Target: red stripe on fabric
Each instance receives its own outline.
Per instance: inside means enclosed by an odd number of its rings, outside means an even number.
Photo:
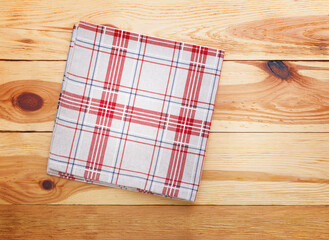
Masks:
[[[201,158],[201,166],[200,173],[199,177],[198,184],[199,185],[201,181],[201,174],[203,171],[204,163],[203,165],[204,159],[205,158]],[[223,58],[223,52],[221,51],[219,51],[219,56],[216,57]],[[196,199],[198,192],[197,190],[194,198],[195,199]],[[206,149],[208,141],[206,139],[205,148]],[[211,126],[211,122],[209,122],[208,124],[209,126],[209,130]],[[210,112],[210,119],[212,116],[213,112]],[[208,136],[206,136],[207,138],[208,140]],[[218,60],[219,62],[219,59]],[[216,99],[216,96],[215,97]],[[197,169],[196,170],[197,172]]]
[[[177,46],[173,44],[175,42],[171,43],[170,43],[166,40],[156,38],[152,37],[148,37],[147,42],[148,40],[148,43],[156,46],[165,47],[173,49]]]
[[[103,89],[108,89],[113,83],[117,86],[121,85],[120,84],[123,68],[125,56],[125,50],[123,55],[115,54],[110,55],[108,67],[106,75]],[[100,131],[104,131],[104,128],[95,128],[95,133],[92,140],[92,145],[89,152],[89,160],[94,167],[94,163],[98,166],[103,163],[108,140],[108,136],[96,134]],[[105,101],[107,102],[107,105],[105,114],[102,114],[102,110],[98,112],[97,117],[96,124],[110,128],[112,121],[114,117],[114,111],[111,112],[110,116],[107,116],[108,104],[111,103],[112,109],[116,107],[117,94],[114,94],[114,92],[102,91],[101,104]],[[129,33],[127,37],[122,31],[117,30],[114,35],[113,41],[112,45],[123,45],[123,47],[127,47],[129,39]],[[92,177],[91,172],[86,170],[88,178],[99,180],[101,168],[96,175],[94,170]],[[119,88],[116,87],[115,91],[118,92]],[[115,52],[114,48],[112,51]],[[90,168],[90,165],[87,167]],[[108,99],[107,101],[104,99]]]
[[[164,96],[164,94],[147,90],[139,89],[138,90],[138,91],[150,93],[155,95]],[[214,106],[214,104],[206,102],[200,101],[192,101],[196,104],[201,103],[201,104],[205,104],[210,106]],[[184,99],[181,97],[179,97],[171,95],[166,95],[172,98],[173,98],[181,100],[185,100],[186,101],[188,99]],[[84,77],[74,74],[67,72],[68,75],[71,75],[78,78],[85,79]],[[132,88],[128,86],[122,85],[117,86],[120,87],[128,89],[136,90],[136,88]],[[93,79],[93,81],[98,82],[103,84],[105,82],[99,80]],[[128,58],[130,57],[125,57]],[[145,59],[144,61],[146,62]],[[112,89],[107,89],[110,90]]]
[[[111,60],[111,68],[109,68],[110,64],[108,67],[108,72],[106,72],[110,74],[110,77],[105,80],[103,89],[108,89],[109,84],[111,86],[113,82],[113,81],[117,80],[113,77],[117,72],[116,63],[120,64],[121,57],[116,54],[115,54]],[[104,136],[105,138],[106,143],[108,138],[109,137],[107,137],[103,135],[96,135],[96,146],[94,150],[94,157],[95,155],[93,162],[98,163],[100,157],[105,149],[104,145],[102,144],[104,141]],[[110,103],[115,105],[116,100],[115,102],[113,99],[117,95],[112,93],[114,92],[103,91],[102,93],[101,102],[106,101],[105,99],[107,99],[106,114],[104,115],[107,115],[108,108],[108,104]],[[100,111],[97,116],[97,120],[99,125],[103,126],[103,124],[108,125],[103,122],[109,122],[105,120],[108,119],[110,123],[109,124],[109,128],[112,122],[113,117],[112,113],[108,118],[104,118]],[[113,42],[112,45],[117,45],[117,41],[120,41],[122,36],[122,32],[118,30],[116,30],[114,34]],[[95,130],[98,131],[103,131],[104,129],[103,128],[99,128]],[[94,172],[92,177],[90,178],[95,179],[95,172]],[[113,48],[112,51],[116,51]]]
[[[95,27],[84,24],[79,24],[79,28],[86,29],[84,30],[89,30],[93,32],[100,33],[101,31],[97,25],[95,25]],[[90,25],[92,25],[91,23]]]
[[[176,162],[175,166],[172,171],[171,180],[172,180],[171,184],[176,185],[177,181],[177,176],[182,165],[185,165],[186,158],[186,154],[182,153],[183,152],[178,152],[178,156],[176,158]],[[193,94],[196,87],[196,81],[198,73],[194,70],[196,70],[198,65],[193,64],[193,70],[191,79],[194,79],[188,82],[192,82],[192,85],[187,88],[187,96],[190,96],[189,99],[194,99],[194,98]],[[184,148],[188,147],[189,139],[189,137],[187,142],[186,137],[188,136],[184,126],[183,132],[178,128],[176,132],[177,133],[179,134],[177,138],[179,142],[184,143],[181,147],[185,147]],[[181,119],[183,124],[186,125],[186,122],[192,113],[192,117],[194,117],[195,110],[185,109],[183,107],[182,115],[185,116]],[[174,190],[171,186],[168,190],[168,194],[173,197]],[[200,47],[196,48],[195,48],[193,52],[195,53],[200,51]],[[190,107],[190,104],[188,100],[187,102],[182,104],[185,106],[185,105],[189,107]],[[200,59],[192,59],[194,63]],[[193,57],[197,57],[197,55]]]
[[[191,111],[188,109],[183,108],[180,115],[183,116],[181,120],[181,124],[183,124],[183,127],[177,125],[176,132],[176,136],[178,137],[174,140],[181,143],[179,144],[178,145],[180,150],[177,153],[177,155],[174,153],[176,155],[174,159],[173,169],[171,171],[170,179],[171,183],[170,184],[170,188],[168,188],[168,190],[167,194],[171,196],[173,191],[172,185],[176,185],[176,179],[178,171],[180,168],[181,164],[185,164],[185,155],[180,151],[183,148],[187,148],[189,143],[185,141],[186,129],[186,121],[187,117],[189,117]],[[192,79],[193,78],[194,80],[194,76],[195,72],[194,71]],[[191,88],[190,86],[189,91]],[[192,86],[193,88],[193,83]]]
[[[87,97],[84,99],[82,95],[75,94],[67,91],[66,90],[62,90],[62,94],[61,92],[62,97],[68,98],[73,100],[77,99],[75,100],[78,101],[82,103],[87,103],[89,101],[89,97]]]
[[[132,107],[132,112],[133,114],[133,110],[137,94],[139,84],[140,80],[141,73],[144,61],[144,58],[147,45],[147,38],[144,45],[144,49],[143,56],[142,55],[140,70],[138,80],[136,86],[136,91],[134,95],[134,98],[133,103],[131,107]],[[129,132],[130,125],[132,117],[131,116],[128,120],[127,134],[125,139],[124,140],[124,144],[122,152],[122,154],[120,162],[119,169],[117,174],[116,183],[117,184],[119,177],[120,173],[120,169],[122,164],[123,159],[126,145],[127,139]],[[129,108],[129,107],[130,106],[126,107]],[[138,62],[137,63],[138,65]]]
[[[179,192],[180,183],[184,172],[187,154],[179,152],[176,158],[176,151],[173,151],[167,174],[168,181],[165,185],[163,189],[163,193],[172,196],[177,197]],[[203,67],[201,66],[202,71],[201,70],[199,75],[198,72],[197,74],[192,64],[192,68],[188,75],[186,85],[184,91],[184,95],[190,96],[190,99],[198,99],[202,79],[202,75]],[[176,133],[175,140],[179,142],[178,147],[188,147],[190,139],[191,133],[190,129],[185,129],[185,126],[182,132],[180,128]],[[189,119],[193,121],[195,114],[195,110],[186,109],[181,107],[180,115],[184,124]],[[205,62],[207,55],[207,51],[204,47],[193,49],[191,56],[191,62],[195,62],[194,58],[194,54],[197,50],[200,51],[198,62]],[[178,186],[174,191],[173,185]],[[195,65],[195,67],[200,67],[200,65]],[[172,149],[176,150],[176,145]],[[191,87],[189,82],[193,83]],[[189,105],[188,101],[186,104]],[[192,76],[190,75],[192,71]],[[189,80],[194,79],[193,81]]]
[[[100,136],[99,133],[100,129],[102,129],[102,125],[100,122],[104,116],[108,115],[108,109],[105,109],[105,113],[103,109],[99,108],[97,114],[96,125],[101,125],[100,127],[95,127],[94,129],[94,133],[92,137],[91,143],[88,156],[88,163],[86,166],[84,177],[86,178],[90,178],[90,176],[93,170],[92,167],[94,164],[96,160],[95,159],[96,150]],[[112,58],[116,56],[110,55],[107,72],[106,75],[105,79],[104,84],[105,85],[109,78],[108,76],[109,70],[110,67],[112,62]],[[104,103],[104,96],[105,92],[103,91],[98,105],[103,107]],[[113,44],[116,40],[116,38],[113,38]]]
[[[172,187],[172,190],[171,195],[172,193],[174,197],[177,197],[178,195],[179,189],[183,175],[184,172],[187,155],[188,154],[182,153],[182,160],[179,167],[179,171],[177,167],[176,173],[176,177],[174,181],[174,185],[178,186],[176,190],[173,192],[174,189]],[[198,77],[197,82],[194,86],[192,99],[197,99],[199,96],[201,86],[202,78],[202,70]],[[203,64],[206,60],[207,55],[207,51],[205,48],[201,47],[201,52],[199,61],[203,62]],[[184,138],[183,142],[189,143],[191,134],[185,132]],[[195,116],[195,111],[191,111],[192,117],[193,120]],[[202,69],[203,69],[202,65],[201,68]]]
[[[177,197],[178,195],[180,185],[183,175],[184,172],[187,155],[188,154],[183,154],[182,159],[183,157],[183,161],[181,161],[180,169],[179,173],[177,170],[176,176],[176,180],[175,178],[174,184],[178,186],[178,189],[175,190],[174,193],[172,191],[174,197]],[[201,86],[202,78],[203,80],[202,72],[205,69],[203,68],[205,67],[201,66],[202,71],[200,71],[200,73],[197,80],[197,84],[193,85],[195,86],[193,90],[194,90],[193,99],[197,99],[199,96]],[[203,47],[201,47],[201,53],[199,57],[200,59],[197,61],[204,63],[206,62],[207,54],[207,49],[206,49]],[[187,134],[186,133],[184,142],[185,142],[189,143],[191,134]],[[195,110],[190,113],[192,114],[192,118],[194,118],[195,114]],[[178,173],[178,177],[177,175]]]
[[[159,124],[157,127],[157,131],[156,135],[155,142],[153,149],[151,160],[151,161],[148,172],[146,182],[145,180],[145,185],[143,190],[146,190],[146,185],[147,187],[148,180],[152,166],[154,157],[155,149],[156,149],[156,145],[158,137],[158,134],[160,129],[160,125],[162,118],[163,111],[167,94],[168,87],[170,82],[171,73],[174,59],[175,56],[176,44],[175,42],[175,48],[174,48],[172,57],[170,71],[169,71],[167,83],[164,98],[164,100],[162,104],[161,113]],[[167,119],[167,116],[166,117]]]
[[[132,123],[134,123],[157,128],[164,128],[166,123],[162,118],[167,116],[163,113],[162,117],[160,112],[152,111],[135,107],[133,112],[129,109],[126,115],[130,117]],[[96,99],[91,99],[90,101],[88,114],[93,114],[98,116],[107,117],[111,117],[114,119],[121,120],[123,113],[124,105],[111,102],[107,101],[102,102]],[[186,120],[187,124],[186,128],[188,129],[189,133],[196,136],[200,135],[202,121],[188,118]],[[73,110],[79,111],[81,109],[85,112],[88,106],[82,104],[77,101],[75,102],[66,101],[66,97],[61,100],[60,106]],[[170,115],[170,118],[168,120],[168,125],[167,130],[174,131],[182,131],[182,124],[178,116]],[[151,114],[143,114],[144,111]],[[151,113],[152,113],[159,116],[152,116]],[[98,104],[95,103],[98,102]]]
[[[168,168],[167,173],[166,181],[163,190],[162,194],[168,195],[169,187],[171,185],[172,179],[172,174],[176,165],[176,161],[175,157],[176,153],[176,148],[177,144],[174,143],[173,148]],[[191,78],[191,73],[193,73],[193,65],[190,64],[190,68],[189,69],[185,86],[183,96],[186,100],[187,94],[188,89],[189,91],[189,86],[191,82],[190,80]],[[174,142],[178,142],[177,141],[180,136],[180,133],[176,133],[175,135]],[[195,62],[194,61],[194,58],[195,52],[192,52],[191,55],[191,61]],[[182,116],[182,110],[184,114],[184,108],[181,108],[180,111],[180,115],[178,116]],[[182,105],[186,103],[183,100]]]
[[[60,103],[60,106],[63,107],[64,107],[71,110],[86,112],[86,109],[81,108],[83,107],[78,106],[74,106],[66,104],[64,100],[63,99]]]
[[[97,37],[97,33],[96,31],[95,35],[93,47],[89,64],[87,75],[87,77],[84,89],[82,102],[83,104],[83,98],[84,100],[87,85],[89,74],[93,58],[94,51],[94,47],[96,42]],[[67,166],[65,172],[67,173],[68,168],[72,152],[74,143],[77,130],[78,126],[78,124],[80,117],[81,110],[80,109],[78,116],[77,122],[74,134],[69,155]]]
[[[62,172],[58,172],[59,177],[65,178],[66,179],[75,180],[76,178],[75,179],[74,175]]]
[[[117,86],[119,86],[122,77],[123,69],[125,58],[126,51],[124,49],[124,54],[123,56],[119,54],[118,55],[118,64],[115,72],[112,71],[112,78],[115,81],[111,81]],[[103,163],[108,140],[108,137],[103,137],[101,147],[102,145],[102,150],[98,160],[97,162],[101,164]],[[119,41],[119,46],[126,48],[128,46],[129,40],[129,33],[125,32],[121,32],[121,44]],[[112,94],[110,97],[110,101],[112,101],[116,106],[117,98],[117,94]],[[112,122],[112,118],[108,118],[104,120],[107,120],[106,126],[111,126]],[[119,87],[115,87],[115,92],[119,92]],[[100,174],[98,172],[97,178],[99,179]]]
[[[93,137],[92,138],[88,155],[88,159],[87,163],[85,167],[84,178],[90,178],[90,175],[92,171],[91,164],[92,166],[93,162],[91,159],[94,153],[94,150],[93,152],[96,143],[96,139],[95,141],[96,136],[98,136],[98,135],[94,133],[97,132],[99,128],[95,126],[94,131]],[[82,28],[88,29],[90,30],[93,29],[86,25],[78,25]],[[97,117],[96,124],[99,125],[99,117]],[[102,30],[99,32],[103,33],[103,27]],[[102,98],[100,101],[101,104],[102,100]],[[97,28],[96,26],[96,30],[97,32]],[[98,110],[101,111],[101,109]]]
[[[124,30],[120,30],[121,31],[126,35],[128,32],[129,34],[129,41],[135,41],[137,42],[139,38],[139,35],[135,33],[129,32]],[[117,29],[113,28],[112,29],[108,27],[107,27],[106,31],[106,35],[108,35],[112,36],[116,33],[114,32],[119,30]]]
[[[144,60],[146,59],[142,60],[149,63],[165,66],[168,66],[169,68],[170,65],[162,63],[156,62],[149,60]],[[77,43],[73,44],[78,47],[79,47],[87,49],[91,49],[91,48],[81,45]],[[109,52],[102,50],[96,50],[102,53],[109,54],[111,54],[111,52]],[[180,69],[187,70],[190,68],[178,67],[180,66],[175,66],[175,68]],[[214,75],[218,76],[218,74],[210,72],[204,72],[209,75]],[[133,59],[133,60],[137,60],[137,58],[128,56],[126,56],[126,58]]]
[[[147,175],[147,173],[137,171],[123,168],[121,168],[122,171],[131,172],[131,173],[135,173],[143,175]],[[68,157],[63,155],[57,154],[50,152],[50,154],[58,157],[64,158],[68,158]],[[198,185],[196,184],[191,183],[182,181],[183,184],[189,185],[193,185],[198,187]],[[86,163],[89,161],[85,160],[84,160],[77,158],[74,160]],[[155,175],[151,175],[149,176],[161,179],[165,179],[166,178]],[[107,165],[103,164],[101,166],[113,169],[115,167]],[[65,173],[69,176],[73,176],[73,175]]]
[[[130,139],[127,139],[127,141],[129,141],[142,144],[152,146],[154,146],[154,144],[152,144],[144,142],[134,140]],[[97,133],[100,134],[105,135],[109,137],[118,139],[122,139],[121,137],[117,137],[113,135],[101,133]],[[190,152],[186,151],[186,153],[198,156],[200,156],[204,157],[205,155],[206,154],[202,154]],[[62,124],[58,123],[55,124],[58,124],[60,126],[72,129],[76,129],[73,127],[72,127]],[[90,131],[85,129],[81,130],[89,133],[94,133],[94,131]],[[161,146],[162,148],[166,149],[171,150],[172,148]],[[106,132],[108,132],[107,130]],[[159,147],[158,145],[157,147]]]
[[[207,55],[209,56],[216,57],[217,55],[217,49],[215,49],[207,47],[203,47],[203,48],[207,48],[207,52],[208,50]],[[184,46],[183,50],[186,51],[193,51],[193,48],[198,47],[197,45],[190,44],[186,43],[188,44],[184,44]]]
[[[89,104],[82,104],[76,100],[75,99],[73,100],[69,98],[65,97],[61,99],[60,104],[63,107],[70,109],[79,111],[81,109],[79,108],[84,108],[84,112],[88,108],[92,114],[96,115],[100,115],[105,116],[103,115],[109,116],[109,113],[106,112],[111,109],[111,114],[116,115],[118,115],[121,120],[124,107],[124,105],[122,104],[113,104],[113,102],[102,102],[98,101],[95,99],[91,99]]]
[[[170,117],[168,120],[168,127],[172,129],[178,125],[180,121],[180,117],[175,115],[168,115],[168,116],[164,113],[158,112],[151,110],[134,107],[133,112],[130,108],[126,114],[131,114],[129,115],[136,114],[132,116],[134,117],[144,119],[148,121],[154,121],[155,125],[162,121],[164,122],[163,117]],[[89,105],[90,109],[98,110],[102,111],[106,111],[106,106],[109,105],[113,111],[117,111],[122,112],[120,111],[124,109],[124,105],[119,103],[113,104],[113,102],[105,101],[101,102],[101,100],[96,99],[92,98]],[[79,98],[75,99],[63,95],[62,99],[61,101],[72,105],[72,107],[77,108],[83,107],[87,108],[86,103],[82,104],[79,100]],[[202,126],[202,120],[196,119],[187,118],[187,126],[192,129],[195,128],[200,129]],[[203,128],[210,128],[205,123]],[[116,112],[112,113],[116,115]]]

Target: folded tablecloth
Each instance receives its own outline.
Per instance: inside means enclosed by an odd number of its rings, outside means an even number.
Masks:
[[[195,201],[200,182],[201,174],[214,106],[224,52],[216,49],[154,37],[85,22],[81,22],[74,26],[54,127],[47,169],[48,174],[75,180],[116,187],[190,201]]]

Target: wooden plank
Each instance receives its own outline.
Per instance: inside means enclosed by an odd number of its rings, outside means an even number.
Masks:
[[[163,0],[155,2],[148,0],[134,1],[130,0],[120,1],[93,1],[81,0],[78,4],[64,0],[52,1],[25,1],[23,7],[18,0],[10,1],[2,0],[0,6],[1,15],[0,22],[0,50],[2,59],[40,59],[65,60],[72,25],[80,20],[88,21],[166,38],[226,49],[226,60],[270,60],[274,59],[293,60],[329,60],[328,52],[329,6],[328,1],[317,0],[311,1],[289,1],[281,0],[264,2],[241,0],[235,1],[233,6],[230,2],[217,0],[202,2],[195,0]]]
[[[216,132],[272,132],[276,131],[285,132],[329,132],[329,62],[313,61],[289,61],[285,62],[275,61],[225,61],[218,91],[211,131]],[[25,131],[52,131],[53,124],[65,63],[64,61],[0,61],[0,130]]]
[[[136,239],[240,239],[327,239],[329,232],[329,207],[288,206],[290,207],[277,206],[267,207],[255,206],[209,206],[205,207],[187,206],[127,206],[123,207],[113,206],[14,206],[0,206],[0,238],[5,239],[26,239],[27,235],[33,239]]]
[[[208,145],[200,189],[195,205],[270,205],[274,204],[287,205],[309,205],[329,204],[329,182],[328,178],[329,158],[328,146],[329,134],[323,133],[211,133]],[[0,204],[105,204],[134,205],[155,204],[186,205],[191,203],[117,189],[77,182],[46,175],[46,167],[51,135],[50,133],[0,133]]]

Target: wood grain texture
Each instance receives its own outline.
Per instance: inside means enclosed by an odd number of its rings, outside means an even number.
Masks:
[[[195,0],[163,0],[155,2],[151,0],[129,1],[104,1],[100,0],[92,1],[82,0],[77,4],[69,3],[65,0],[53,1],[26,1],[23,6],[15,1],[6,1],[2,0],[0,6],[1,15],[0,20],[0,50],[2,59],[21,59],[36,60],[41,59],[66,60],[66,48],[70,39],[70,34],[73,24],[81,20],[118,27],[124,29],[167,38],[225,49],[227,60],[271,60],[275,59],[288,60],[328,60],[329,32],[329,5],[328,1],[317,0],[313,1],[291,1],[281,0],[264,2],[244,0],[234,1],[234,5],[229,1],[210,0],[206,2]]]
[[[209,140],[202,179],[196,205],[243,205],[248,204],[267,205],[276,204],[285,205],[289,204],[306,205],[329,204],[329,164],[328,147],[329,135],[325,133],[297,133],[293,134],[285,133],[212,133]],[[111,204],[122,205],[131,204],[135,205],[154,204],[186,205],[191,203],[117,189],[77,182],[46,175],[46,167],[51,135],[50,133],[0,133],[0,204],[95,204]]]
[[[229,239],[329,239],[329,206],[208,206],[213,205],[329,205],[329,98],[329,1],[279,0],[274,1],[242,0],[233,1],[219,0],[200,1],[196,0],[137,0],[107,1],[101,0],[76,2],[64,0],[50,1],[44,0],[10,1],[0,0],[0,132],[0,220],[0,239]],[[71,181],[46,175],[46,167],[53,123],[72,27],[78,20],[83,20],[166,38],[225,49],[226,53],[206,157],[199,194],[195,204],[122,190]],[[171,206],[167,205],[193,205],[189,206]]]
[[[111,206],[0,206],[0,238],[5,239],[26,239],[27,234],[31,239],[142,239],[217,239],[303,239],[327,239],[329,232],[329,207],[309,207],[305,206],[295,207],[288,207],[276,206],[272,207],[248,206],[237,206],[233,207],[213,206],[198,207],[192,206],[127,206],[123,207]]]
[[[277,131],[284,132],[329,132],[329,62],[309,61],[225,61],[217,95],[211,131],[216,132],[273,132]],[[61,61],[0,61],[0,130],[29,131],[52,131],[53,123],[55,116],[57,101],[61,85],[65,62]],[[37,95],[42,99],[40,104]]]

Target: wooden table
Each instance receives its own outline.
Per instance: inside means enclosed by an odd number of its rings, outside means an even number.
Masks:
[[[1,1],[0,30],[0,226],[0,239],[234,239],[329,239],[329,174],[329,1],[304,1],[280,0],[272,1],[246,0],[228,1],[172,0],[110,1],[94,0],[66,1],[62,0],[50,1]],[[206,157],[202,180],[197,200],[194,204],[164,198],[61,179],[46,175],[46,167],[51,135],[72,26],[80,20],[109,25],[147,34],[225,49],[226,53]]]

